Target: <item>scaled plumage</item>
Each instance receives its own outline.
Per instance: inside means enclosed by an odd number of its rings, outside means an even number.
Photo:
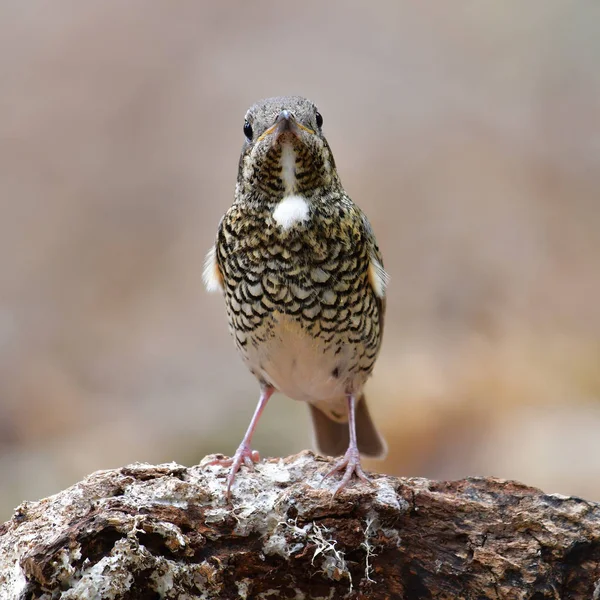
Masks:
[[[344,192],[330,149],[321,131],[322,119],[311,101],[298,97],[282,97],[261,101],[247,111],[244,129],[247,137],[241,155],[234,203],[221,220],[214,248],[208,254],[205,272],[207,288],[224,290],[230,329],[244,361],[261,384],[261,400],[246,435],[234,458],[227,461],[232,467],[228,481],[228,492],[241,462],[251,466],[258,456],[250,450],[250,440],[257,421],[270,395],[276,390],[310,404],[319,450],[337,455],[344,446],[349,448],[336,470],[346,470],[339,488],[347,483],[353,473],[364,479],[358,453],[380,456],[385,453],[385,444],[372,423],[364,400],[363,387],[372,370],[381,344],[388,277],[369,220]]]

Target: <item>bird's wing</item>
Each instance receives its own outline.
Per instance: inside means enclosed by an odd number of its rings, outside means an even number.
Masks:
[[[365,214],[361,213],[363,229],[366,236],[370,260],[369,269],[369,281],[375,294],[379,312],[379,321],[381,336],[383,333],[385,312],[386,306],[386,290],[390,277],[384,269],[382,256],[375,237],[372,227]]]
[[[214,292],[223,290],[223,277],[217,260],[216,247],[214,244],[207,253],[205,260],[203,272],[203,279],[205,287],[208,292]]]
[[[216,240],[209,250],[206,256],[203,271],[203,280],[205,287],[208,292],[224,291],[223,274],[219,264],[217,248],[223,224],[224,217],[222,217],[218,226]]]

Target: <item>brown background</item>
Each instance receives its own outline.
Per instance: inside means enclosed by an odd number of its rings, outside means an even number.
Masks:
[[[5,0],[0,6],[0,519],[7,518],[16,504],[57,491],[91,471],[136,461],[196,463],[205,453],[234,451],[257,400],[257,387],[237,356],[227,333],[222,298],[205,294],[201,281],[202,262],[223,213],[232,200],[245,108],[263,96],[299,93],[317,102],[346,188],[371,218],[391,274],[386,339],[370,390],[373,409],[391,445],[388,461],[368,466],[394,474],[452,478],[481,473],[516,478],[554,492],[600,498],[600,3],[550,0],[523,2],[241,2],[28,2]],[[286,455],[310,444],[306,407],[276,396],[260,425],[254,445],[265,455]]]

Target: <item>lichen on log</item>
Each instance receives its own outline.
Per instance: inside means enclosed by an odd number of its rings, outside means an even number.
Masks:
[[[253,472],[243,468],[236,480],[230,505],[224,499],[225,468],[203,465],[188,468],[174,464],[157,465],[139,464],[92,474],[79,483],[51,497],[19,506],[10,521],[0,527],[0,600],[80,600],[278,598],[460,599],[561,600],[600,599],[600,505],[577,498],[551,495],[521,484],[492,478],[472,478],[451,482],[373,475],[372,486],[356,480],[333,497],[336,478],[323,478],[332,461],[305,452],[286,458],[261,461]]]

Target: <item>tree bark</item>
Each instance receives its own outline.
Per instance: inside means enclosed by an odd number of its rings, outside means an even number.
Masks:
[[[373,475],[373,485],[355,481],[332,498],[337,476],[323,479],[332,461],[306,452],[286,458],[261,461],[253,472],[243,468],[236,479],[230,506],[225,501],[224,479],[227,471],[223,467],[136,464],[119,469],[94,473],[65,491],[41,501],[22,503],[11,520],[0,527],[0,600],[148,599],[311,598],[341,598],[567,600],[600,599],[600,505],[577,498],[549,495],[518,483],[486,477],[446,482]]]

